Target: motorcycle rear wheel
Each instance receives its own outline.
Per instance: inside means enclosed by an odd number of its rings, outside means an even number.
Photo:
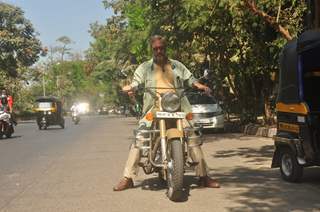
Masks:
[[[176,202],[177,201],[181,201],[183,197],[183,187],[184,167],[184,163],[183,150],[181,142],[179,139],[175,139],[171,141],[170,140],[168,149],[169,151],[169,157],[171,154],[171,159],[170,157],[168,161],[167,178],[167,182],[168,186],[167,195],[169,199]]]

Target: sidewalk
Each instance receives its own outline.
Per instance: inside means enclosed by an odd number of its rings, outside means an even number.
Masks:
[[[272,138],[277,132],[277,128],[274,126],[262,126],[254,124],[249,124],[244,127],[243,133],[247,135],[254,135],[263,137],[267,137]]]
[[[242,133],[246,135],[255,135],[255,136],[271,138],[277,133],[277,128],[274,126],[263,126],[256,124],[249,124],[242,126],[235,122],[227,122],[229,123],[225,123],[225,131],[229,133]]]

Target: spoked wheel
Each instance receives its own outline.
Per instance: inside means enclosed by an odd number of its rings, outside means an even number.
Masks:
[[[175,201],[181,201],[183,196],[183,186],[184,166],[184,162],[182,145],[180,140],[176,139],[169,142],[169,144],[168,149],[170,158],[168,158],[167,180],[168,188],[167,195],[170,200]]]
[[[295,155],[291,150],[287,149],[286,149],[281,152],[281,160],[280,169],[282,178],[286,181],[291,182],[299,182],[303,174],[303,166],[300,165],[297,160]]]

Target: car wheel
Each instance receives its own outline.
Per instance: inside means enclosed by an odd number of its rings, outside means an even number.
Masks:
[[[288,149],[285,149],[281,151],[280,156],[280,170],[282,178],[286,181],[291,182],[298,182],[300,181],[303,174],[303,166],[301,166],[298,162],[295,154],[294,154],[292,150]]]

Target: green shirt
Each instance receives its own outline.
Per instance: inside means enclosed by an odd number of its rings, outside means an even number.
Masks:
[[[131,84],[132,87],[137,87],[144,84],[144,87],[156,87],[156,81],[154,76],[153,63],[153,59],[145,62],[138,66],[134,74],[133,80]],[[174,77],[174,88],[181,88],[185,84],[191,87],[193,83],[197,81],[197,80],[189,70],[179,61],[170,59],[169,61],[171,64]],[[153,108],[155,99],[146,91],[143,98],[143,115],[144,115]],[[181,105],[182,111],[187,113],[191,111],[191,106],[186,96],[181,99]]]

